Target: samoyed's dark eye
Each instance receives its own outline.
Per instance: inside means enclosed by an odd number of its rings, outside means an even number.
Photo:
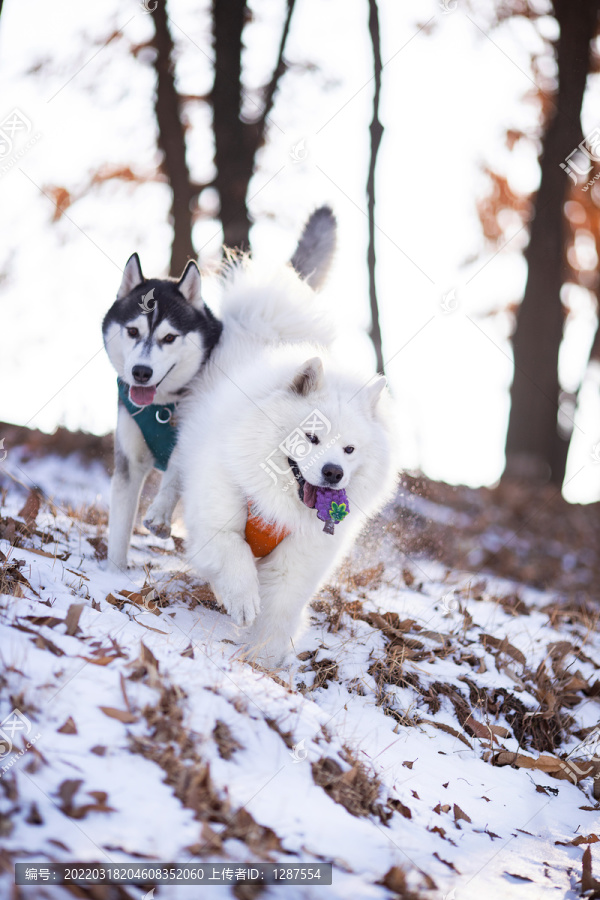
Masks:
[[[313,444],[316,445],[320,443],[319,439],[316,435],[312,434],[312,435],[307,433],[308,434],[305,434],[306,438]]]
[[[344,447],[344,451],[346,454],[350,454],[353,453],[355,448],[351,445]]]
[[[174,342],[177,336],[177,335],[170,333],[168,333],[162,340],[162,342],[166,344],[170,344]]]
[[[133,338],[137,338],[139,336],[139,332],[138,328],[134,327],[128,327],[127,329],[127,333],[129,337]]]

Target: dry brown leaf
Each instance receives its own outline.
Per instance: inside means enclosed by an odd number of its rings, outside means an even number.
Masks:
[[[395,894],[404,897],[407,891],[406,872],[399,866],[393,866],[385,875],[380,883]]]
[[[565,761],[553,756],[542,754],[537,759],[519,753],[515,753],[503,750],[496,754],[493,761],[498,766],[511,765],[521,768],[536,769],[544,772],[560,780],[578,781],[592,774],[594,770],[593,764],[588,760],[571,760]],[[580,770],[569,764],[573,763],[577,764],[581,762],[586,764],[586,770]]]
[[[403,579],[406,586],[411,587],[415,580],[413,573],[407,568],[403,568],[402,575]]]
[[[144,605],[145,595],[140,592],[122,590],[117,592],[121,595],[137,605]]]
[[[565,655],[573,650],[573,643],[564,640],[551,643],[548,646],[548,652],[554,661],[558,661],[563,659]]]
[[[52,222],[57,222],[61,217],[63,213],[71,204],[71,195],[66,188],[59,186],[46,186],[45,192],[50,195],[55,205]]]
[[[499,743],[496,734],[500,732],[500,736],[508,737],[508,732],[498,726],[485,725],[479,722],[470,714],[465,721],[463,726],[466,730],[470,731],[478,738],[486,741]]]
[[[595,900],[600,897],[600,882],[593,877],[592,870],[592,859],[591,848],[588,844],[583,854],[582,863],[581,895],[586,894],[591,891],[593,892],[589,895],[588,900]]]
[[[51,641],[47,638],[38,633],[36,638],[32,641],[36,646],[41,649],[47,649],[56,656],[60,656],[64,655],[64,651]]]
[[[368,623],[373,627],[379,629],[388,637],[397,636],[402,637],[407,632],[416,624],[416,620],[410,619],[401,620],[397,614],[388,612],[382,614],[371,612],[365,618]]]
[[[436,807],[432,810],[438,814],[445,813],[449,812],[451,808],[450,804],[444,804],[438,803]]]
[[[140,640],[140,656],[139,658],[141,662],[147,665],[151,665],[158,670],[159,666],[159,662],[158,661],[150,649]]]
[[[580,835],[570,841],[565,842],[559,841],[555,841],[555,845],[566,846],[578,846],[582,844],[591,844],[600,841],[600,838],[596,834],[592,833],[588,835]]]
[[[409,807],[404,804],[397,798],[393,798],[388,801],[388,805],[394,810],[399,812],[404,818],[408,819],[412,819],[412,813]]]
[[[560,768],[561,761],[559,758],[547,755],[541,755],[537,759],[523,754],[506,751],[500,751],[496,756],[494,760],[496,765],[512,765],[525,768],[538,769],[547,772],[551,772]]]
[[[74,721],[72,717],[68,717],[64,724],[58,729],[57,728],[58,733],[69,734],[78,734],[77,728]]]
[[[526,665],[526,657],[519,649],[510,644],[507,638],[501,639],[484,633],[480,635],[480,641],[484,647],[492,647],[501,653],[505,653],[524,666]]]
[[[564,691],[585,691],[590,688],[588,683],[579,673],[575,673],[563,686]]]
[[[79,657],[83,659],[92,664],[101,666],[105,666],[119,657],[112,655],[114,656],[89,657],[83,656]]]
[[[64,806],[70,806],[73,798],[79,789],[84,780],[81,779],[66,779],[58,786],[58,795]]]
[[[38,490],[32,489],[29,493],[26,502],[18,513],[18,516],[24,519],[26,525],[29,530],[31,530],[35,528],[37,516],[39,512],[41,499]]]
[[[74,636],[78,629],[78,623],[81,615],[84,608],[84,604],[70,604],[65,620],[66,628],[66,635]]]
[[[38,616],[29,615],[22,617],[29,622],[34,625],[52,628],[59,624],[63,624],[64,619],[52,616]]]
[[[455,803],[453,807],[453,811],[455,823],[462,819],[469,823],[473,823],[472,822],[471,818]]]
[[[109,717],[117,719],[123,723],[130,724],[138,721],[138,716],[130,712],[124,710],[120,710],[112,707],[99,706],[102,712]]]
[[[457,874],[461,874],[452,862],[446,860],[440,857],[438,853],[434,851],[433,856]]]

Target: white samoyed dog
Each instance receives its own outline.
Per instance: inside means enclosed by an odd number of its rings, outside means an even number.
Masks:
[[[247,257],[232,262],[224,275],[221,308],[223,335],[186,405],[176,450],[184,507],[188,560],[199,575],[204,576],[235,623],[248,628],[245,638],[250,654],[267,666],[279,666],[294,647],[294,640],[302,630],[308,602],[339,565],[367,518],[381,509],[396,487],[395,425],[384,377],[368,381],[339,367],[329,356],[326,346],[334,335],[311,284],[320,284],[331,259],[316,244],[310,248],[318,264],[311,270],[309,252],[302,267],[290,264],[266,275]]]

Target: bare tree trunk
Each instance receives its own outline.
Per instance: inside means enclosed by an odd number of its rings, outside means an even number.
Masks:
[[[559,86],[555,100],[556,111],[547,128],[540,161],[541,178],[526,256],[528,275],[524,296],[518,314],[513,341],[515,371],[511,392],[511,408],[506,444],[506,475],[526,475],[550,479],[560,486],[564,479],[568,441],[556,430],[559,397],[558,358],[563,332],[563,310],[560,296],[564,272],[565,223],[563,210],[570,183],[559,165],[582,139],[580,115],[590,62],[590,43],[595,33],[598,8],[598,0],[554,0],[555,15],[560,27],[557,51]]]
[[[247,13],[246,0],[213,0],[213,29],[215,56],[214,82],[212,91],[213,127],[215,143],[215,155],[216,175],[214,183],[220,197],[220,216],[223,227],[225,245],[232,247],[248,248],[250,223],[246,206],[246,195],[253,158],[248,135],[248,124],[241,121],[241,69],[242,33]]]
[[[211,100],[213,111],[213,127],[215,142],[215,164],[217,172],[214,184],[220,197],[220,217],[223,227],[225,244],[230,247],[249,248],[249,232],[251,224],[247,206],[248,186],[254,170],[256,152],[264,142],[266,124],[280,80],[285,71],[284,53],[290,26],[295,0],[287,0],[287,11],[280,42],[278,60],[266,90],[261,115],[253,122],[244,122],[241,117],[243,87],[241,70],[242,34],[248,12],[246,0],[213,0],[212,6],[215,71]]]
[[[151,18],[154,23],[155,33],[150,44],[157,50],[154,65],[157,77],[155,104],[155,112],[158,128],[158,145],[163,155],[162,168],[168,179],[172,192],[172,201],[170,215],[174,233],[171,253],[170,274],[176,276],[182,272],[187,261],[196,256],[192,242],[193,205],[198,193],[198,188],[192,184],[186,158],[185,132],[181,116],[181,102],[175,86],[173,67],[173,41],[169,28],[165,2],[158,2]]]
[[[380,327],[376,283],[375,222],[375,177],[377,157],[384,129],[379,119],[379,109],[382,65],[381,56],[380,31],[377,0],[369,0],[369,32],[373,53],[374,82],[373,113],[370,128],[370,157],[367,184],[369,239],[367,256],[369,276],[369,291],[371,315],[371,326],[369,334],[376,352],[377,372],[384,373],[384,364],[382,350],[382,339]]]

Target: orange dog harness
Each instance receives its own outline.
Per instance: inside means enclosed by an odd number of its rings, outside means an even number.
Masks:
[[[258,516],[252,515],[251,507],[251,503],[248,501],[248,517],[245,532],[245,540],[248,543],[253,554],[257,558],[263,558],[273,551],[285,537],[292,533],[285,528],[278,529],[275,525],[270,525]]]

